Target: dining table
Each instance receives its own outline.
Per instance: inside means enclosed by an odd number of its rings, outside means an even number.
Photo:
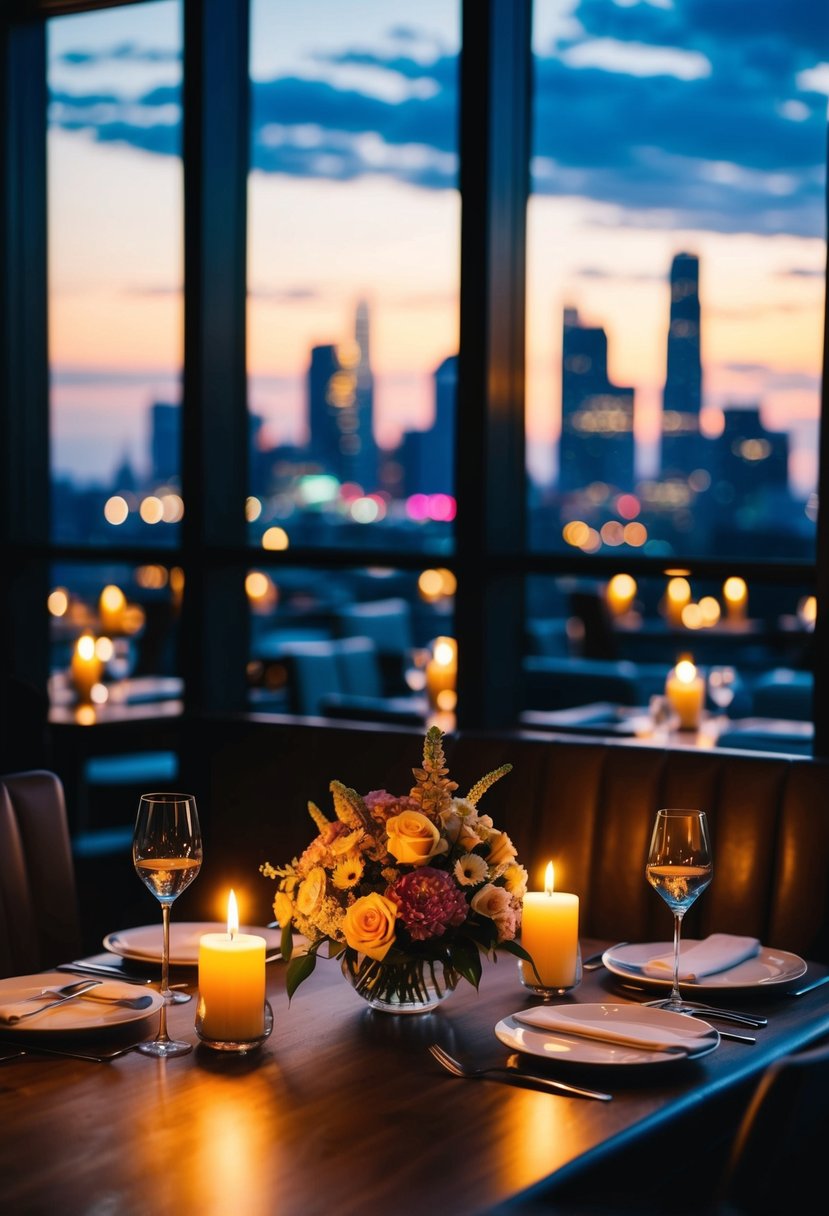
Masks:
[[[532,1209],[536,1198],[555,1213],[557,1194],[602,1183],[628,1199],[658,1183],[657,1163],[676,1164],[651,1148],[666,1139],[671,1152],[704,1157],[706,1138],[733,1128],[734,1113],[770,1062],[829,1033],[829,985],[810,986],[828,974],[826,965],[810,962],[805,976],[792,986],[725,993],[721,1004],[765,1015],[768,1025],[749,1032],[755,1043],[726,1038],[703,1057],[632,1066],[549,1063],[527,1055],[520,1060],[534,1072],[610,1094],[609,1102],[547,1091],[522,1079],[465,1079],[446,1072],[428,1050],[436,1042],[460,1060],[503,1065],[511,1051],[495,1034],[496,1023],[541,1001],[520,983],[517,959],[501,952],[485,959],[479,988],[464,981],[435,1011],[410,1015],[374,1011],[346,982],[336,959],[319,959],[315,969],[288,1000],[284,960],[267,965],[267,998],[273,1014],[272,1034],[258,1047],[244,1054],[215,1050],[201,1041],[194,1026],[198,1000],[166,1007],[170,1034],[194,1043],[191,1054],[164,1060],[131,1051],[105,1062],[56,1054],[73,1048],[80,1055],[155,1034],[159,1014],[100,1034],[78,1033],[70,1040],[45,1035],[0,1033],[0,1209],[11,1214],[154,1216],[296,1216],[446,1212],[461,1216]],[[619,977],[600,965],[555,1002],[564,1006],[644,1001],[655,993],[620,987]],[[198,970],[181,967],[172,976],[197,996]],[[612,943],[583,940],[584,958]],[[719,1031],[738,1029],[712,1018]]]

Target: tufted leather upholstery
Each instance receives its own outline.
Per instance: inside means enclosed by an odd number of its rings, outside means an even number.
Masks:
[[[80,927],[75,879],[62,783],[54,773],[38,770],[0,776],[0,977],[27,974],[53,965],[74,956],[80,948]]]
[[[526,735],[458,735],[445,738],[446,760],[463,796],[482,774],[508,761],[514,769],[485,793],[480,807],[511,835],[534,889],[541,888],[547,861],[554,860],[557,887],[580,895],[580,929],[584,936],[622,940],[669,940],[672,927],[667,909],[644,880],[645,859],[654,812],[661,806],[699,807],[709,813],[714,837],[715,880],[684,919],[688,938],[721,931],[756,935],[765,943],[817,961],[829,961],[829,762],[808,758],[685,749],[668,750],[618,742]],[[272,885],[256,874],[261,861],[284,862],[303,850],[314,831],[305,806],[310,798],[330,814],[329,780],[336,778],[364,793],[378,788],[407,793],[422,750],[422,733],[408,729],[264,719],[221,727],[214,746],[209,800],[211,853],[222,858],[213,883],[239,883],[256,909],[255,919],[268,916]],[[213,899],[207,844],[200,895]]]

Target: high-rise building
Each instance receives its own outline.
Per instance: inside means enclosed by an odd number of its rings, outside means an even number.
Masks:
[[[582,326],[576,309],[566,308],[564,314],[562,358],[562,421],[559,451],[559,489],[564,492],[582,489],[594,482],[602,482],[620,489],[631,490],[634,484],[634,389],[611,384],[607,371],[607,337],[603,328]]]
[[[404,470],[404,492],[408,495],[415,493],[442,493],[454,495],[454,471],[456,420],[457,356],[453,355],[443,360],[434,373],[435,418],[432,427],[426,430],[405,432],[401,445],[399,458]]]
[[[150,446],[152,482],[157,485],[180,480],[181,472],[181,408],[179,404],[156,402],[151,406],[151,433]]]
[[[699,261],[696,255],[683,252],[673,258],[670,275],[670,309],[667,345],[667,366],[661,429],[661,477],[686,477],[701,465],[702,449],[700,442],[700,414],[702,398],[702,379],[700,329]]]
[[[730,408],[723,410],[724,428],[716,443],[715,494],[721,502],[730,502],[738,505],[753,497],[765,499],[788,491],[789,435],[785,432],[774,432],[767,430],[762,421],[759,407]]]
[[[340,481],[356,483],[367,492],[376,489],[378,472],[377,449],[373,434],[373,378],[369,356],[369,321],[367,304],[360,302],[357,307],[354,340],[337,346],[323,345],[312,348],[308,379],[308,401],[311,456]]]

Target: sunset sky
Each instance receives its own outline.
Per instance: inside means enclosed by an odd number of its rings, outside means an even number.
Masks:
[[[635,388],[641,471],[647,473],[664,383],[669,271],[673,254],[685,249],[701,257],[705,427],[715,434],[722,406],[760,403],[766,425],[793,432],[792,483],[801,492],[814,486],[825,259],[824,187],[829,56],[829,9],[810,0],[752,0],[750,22],[742,0],[537,0],[534,29],[536,88],[532,200],[529,207],[527,397],[530,470],[540,480],[552,475],[559,418],[562,311],[568,304],[608,332],[611,378]],[[455,0],[307,0],[302,5],[254,0],[252,27],[252,165],[249,200],[249,357],[252,408],[266,416],[271,439],[304,439],[304,381],[311,345],[349,338],[358,299],[370,302],[378,442],[393,445],[404,429],[430,423],[433,370],[457,348],[460,202],[457,192],[456,119],[460,9]],[[172,0],[50,21],[50,248],[54,466],[78,479],[107,478],[126,453],[143,470],[147,453],[146,409],[152,400],[175,400],[181,355],[180,13]]]

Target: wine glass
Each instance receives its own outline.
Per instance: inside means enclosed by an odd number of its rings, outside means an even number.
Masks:
[[[735,696],[737,675],[736,669],[732,666],[714,666],[709,669],[707,681],[708,693],[715,705],[723,712],[728,708]]]
[[[161,994],[164,1002],[161,1007],[159,1031],[155,1039],[139,1044],[137,1049],[147,1054],[163,1057],[182,1055],[192,1050],[191,1043],[169,1039],[165,1018],[167,1005],[190,999],[189,995],[172,991],[169,986],[169,934],[170,908],[173,902],[192,882],[199,872],[202,862],[202,839],[195,797],[189,794],[169,793],[152,793],[141,796],[133,835],[132,856],[136,873],[161,903],[163,928]]]
[[[672,985],[670,996],[660,1003],[663,1008],[676,1012],[684,1012],[690,1008],[683,1003],[679,988],[679,973],[681,926],[684,915],[700,894],[711,882],[713,875],[712,854],[707,817],[703,810],[659,809],[656,815],[646,866],[646,878],[672,910],[674,918]]]

